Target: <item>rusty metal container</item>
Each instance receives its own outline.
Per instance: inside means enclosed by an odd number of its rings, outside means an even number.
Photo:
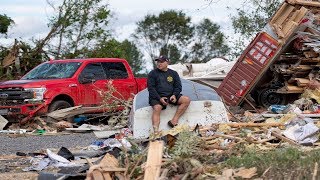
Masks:
[[[242,54],[221,84],[220,85],[217,91],[224,100],[227,105],[231,106],[235,106],[239,105],[254,86],[258,82],[260,78],[266,71],[271,64],[276,54],[280,48],[278,41],[273,38],[265,32],[260,32]]]

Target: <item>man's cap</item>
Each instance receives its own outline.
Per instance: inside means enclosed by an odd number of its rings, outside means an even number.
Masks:
[[[165,56],[162,55],[160,56],[159,57],[154,60],[156,61],[165,61],[169,62],[169,59]]]

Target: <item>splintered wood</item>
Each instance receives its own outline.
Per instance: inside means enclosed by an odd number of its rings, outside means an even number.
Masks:
[[[112,180],[113,178],[113,176],[122,177],[118,172],[123,172],[126,170],[123,168],[119,168],[119,163],[117,159],[113,156],[109,154],[106,154],[99,164],[95,165],[93,165],[90,163],[89,163],[91,166],[87,173],[87,180]]]
[[[274,148],[278,146],[280,142],[288,143],[295,146],[299,146],[299,144],[291,139],[287,138],[281,134],[280,130],[268,130],[273,127],[278,128],[284,128],[284,123],[253,123],[250,122],[246,123],[234,123],[214,124],[210,127],[200,127],[199,131],[202,137],[201,137],[204,142],[204,148],[207,150],[213,150],[224,151],[232,149],[235,146],[239,144],[244,144],[249,145],[251,144],[262,145],[266,148]]]
[[[162,157],[164,145],[163,141],[153,141],[155,142],[150,142],[148,152],[146,165],[145,169],[144,180],[157,180],[160,175],[161,166],[162,162]]]
[[[308,11],[308,9],[301,7],[291,5],[288,3],[284,2],[280,8],[277,12],[273,17],[270,22],[271,27],[272,27],[278,36],[280,38],[287,39],[295,28],[299,25],[299,23],[306,14]]]
[[[320,45],[319,41],[320,37],[320,2],[316,1],[289,0],[283,3],[277,12],[273,17],[269,23],[278,37],[283,43],[283,50],[279,58],[275,62],[271,70],[274,74],[274,81],[278,78],[278,82],[282,81],[282,87],[277,88],[277,93],[288,94],[301,94],[308,88],[310,88],[310,84],[314,84],[314,81],[319,82],[320,80],[319,76],[320,54]]]

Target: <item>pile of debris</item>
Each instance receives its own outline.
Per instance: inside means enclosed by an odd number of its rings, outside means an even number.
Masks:
[[[217,88],[228,73],[231,69],[234,64],[235,64],[235,61],[227,61],[226,59],[218,58],[214,58],[209,61],[205,63],[188,63],[182,64],[180,63],[167,66],[169,67],[169,68],[174,70],[178,73],[180,77],[193,81],[202,83],[211,87]]]
[[[262,177],[260,170],[255,167],[244,167],[236,169],[230,169],[223,165],[223,162],[239,151],[239,148],[256,149],[263,152],[286,147],[294,147],[302,150],[308,147],[312,149],[318,148],[319,144],[319,114],[301,114],[306,106],[297,106],[285,114],[279,107],[277,113],[273,113],[274,109],[268,112],[258,114],[247,111],[243,114],[230,114],[231,123],[219,123],[208,126],[199,126],[191,127],[187,125],[179,125],[174,128],[151,137],[147,139],[133,139],[132,133],[129,128],[124,128],[113,131],[104,130],[101,136],[97,135],[98,140],[94,140],[90,146],[72,152],[62,146],[59,150],[45,150],[39,153],[29,153],[17,152],[17,155],[27,158],[30,164],[22,169],[24,171],[35,171],[39,173],[39,179],[54,177],[62,179],[74,178],[85,179],[140,179],[144,178],[179,179],[212,178],[222,179],[227,178],[247,178]],[[95,126],[89,125],[81,128],[87,128],[101,133],[100,129]],[[83,133],[88,131],[74,131]]]

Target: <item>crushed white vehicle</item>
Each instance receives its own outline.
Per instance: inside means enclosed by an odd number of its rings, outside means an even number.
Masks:
[[[211,88],[189,80],[181,79],[182,87],[182,94],[188,96],[191,100],[190,106],[179,120],[179,124],[185,124],[191,127],[198,125],[210,125],[214,123],[224,123],[228,122],[228,119],[226,109],[224,105],[216,91]],[[133,107],[131,111],[130,118],[130,128],[132,129],[134,138],[139,139],[147,138],[153,132],[151,116],[153,111],[151,106],[149,105],[148,100],[149,93],[147,89],[145,89],[137,94],[134,99],[133,103]],[[176,111],[177,106],[169,105],[166,109],[161,112],[160,119],[161,119],[160,126],[160,130],[169,130],[170,128],[167,124],[168,121],[172,119]]]

